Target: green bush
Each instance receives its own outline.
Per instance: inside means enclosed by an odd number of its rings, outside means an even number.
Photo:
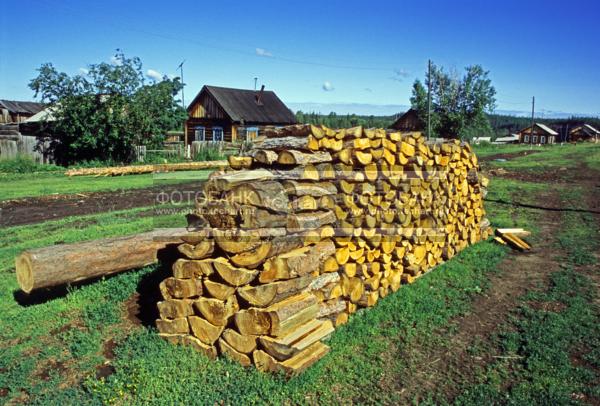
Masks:
[[[36,162],[30,157],[26,155],[18,155],[15,159],[5,160],[0,160],[0,173],[25,173],[44,172],[61,171],[65,169],[56,165],[48,164],[40,164]]]
[[[200,149],[194,158],[194,161],[209,161],[222,160],[226,159],[226,155],[221,152],[218,147],[207,146],[207,147]]]
[[[144,159],[144,162],[139,162],[135,164],[155,164],[172,163],[176,163],[185,162],[185,158],[180,156],[161,153],[147,153]]]

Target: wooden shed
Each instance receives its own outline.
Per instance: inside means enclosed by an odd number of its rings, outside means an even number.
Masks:
[[[220,141],[233,142],[253,139],[267,126],[284,126],[296,123],[295,115],[277,96],[273,91],[266,91],[263,86],[259,91],[211,86],[205,85],[200,91],[188,107],[188,118],[186,122],[186,137],[188,145],[193,141]]]
[[[44,109],[44,105],[41,103],[25,101],[0,100],[0,124],[16,123],[20,123]]]
[[[600,131],[588,124],[585,124],[580,126],[576,127],[569,131],[569,141],[592,141],[597,142],[600,138]]]
[[[389,128],[393,129],[400,131],[424,131],[425,127],[416,110],[411,108],[406,112],[399,117]]]
[[[528,127],[518,132],[519,138],[519,143],[530,144],[554,144],[556,141],[559,134],[554,130],[544,124],[540,123],[534,123],[533,128],[533,132],[531,126]]]

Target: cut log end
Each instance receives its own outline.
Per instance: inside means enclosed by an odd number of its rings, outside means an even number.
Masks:
[[[20,255],[16,259],[16,273],[17,281],[20,287],[25,293],[29,293],[33,290],[34,286],[34,279],[33,275],[31,258],[30,254],[26,252]]]

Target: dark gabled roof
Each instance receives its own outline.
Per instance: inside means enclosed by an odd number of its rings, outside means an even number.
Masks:
[[[212,86],[204,86],[192,102],[188,107],[189,112],[193,106],[204,92],[208,92],[234,122],[239,122],[243,121],[248,123],[265,124],[295,124],[296,120],[295,116],[292,112],[277,96],[273,91],[263,91],[261,97],[260,103],[257,103],[256,96],[261,91],[228,88]]]
[[[23,101],[0,100],[0,107],[7,109],[11,113],[31,114],[31,115],[35,114],[44,109],[44,105],[42,103]]]
[[[419,118],[418,113],[415,109],[411,108],[400,116],[391,124],[390,128],[400,130],[404,130],[409,129],[406,127],[410,127],[410,129],[415,130],[422,129],[422,124]]]
[[[581,131],[588,135],[599,135],[600,131],[599,131],[590,125],[589,124],[585,124],[583,125],[575,128],[568,132],[571,134],[573,134]]]

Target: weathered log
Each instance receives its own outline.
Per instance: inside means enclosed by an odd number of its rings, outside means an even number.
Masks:
[[[262,140],[255,142],[252,149],[275,150],[286,150],[290,149],[310,151],[308,137],[286,136],[285,137],[273,138],[266,138]]]
[[[214,241],[208,239],[195,245],[189,244],[187,243],[179,245],[178,248],[179,252],[188,258],[196,260],[203,259],[209,256],[213,253],[214,249]]]
[[[279,164],[290,165],[302,165],[319,163],[330,162],[333,160],[329,152],[323,151],[313,152],[307,153],[295,150],[286,150],[279,152],[277,161]]]
[[[156,325],[159,332],[169,334],[185,334],[189,332],[189,326],[187,318],[177,318],[179,319],[166,320],[160,319],[156,320]]]
[[[226,329],[222,334],[222,338],[232,347],[238,352],[248,354],[252,352],[256,349],[257,345],[257,341],[255,336],[249,335],[245,335],[241,334],[233,329]]]
[[[251,282],[255,277],[258,271],[241,268],[236,267],[229,263],[226,259],[220,258],[213,261],[214,268],[221,278],[227,283],[232,286],[236,287],[245,285]]]
[[[284,371],[289,375],[296,375],[301,373],[326,355],[329,351],[330,347],[318,341],[289,359],[281,363]]]
[[[267,336],[263,336],[259,338],[260,343],[264,350],[276,359],[280,361],[284,361],[308,347],[314,343],[323,339],[330,335],[334,329],[332,322],[328,320],[323,321],[317,320],[313,320],[298,327],[283,337],[275,338]]]
[[[219,348],[222,354],[239,363],[243,366],[248,366],[252,365],[252,362],[248,355],[239,352],[230,345],[222,338],[220,338],[218,344],[219,342]]]
[[[231,168],[234,169],[247,169],[251,167],[253,162],[253,161],[252,157],[248,156],[238,156],[230,155],[226,158],[228,158],[228,162]]]
[[[224,326],[216,326],[204,319],[200,317],[196,316],[189,316],[188,321],[191,329],[194,335],[204,343],[208,345],[213,345],[217,340],[220,336],[224,329]]]
[[[261,309],[251,308],[245,310],[241,310],[236,313],[234,317],[234,321],[237,328],[242,335],[260,335],[269,334],[271,323],[269,315]]]
[[[283,281],[275,282],[268,284],[263,284],[256,286],[247,286],[239,289],[238,294],[248,303],[254,307],[265,307],[274,302],[278,302],[300,292],[302,290],[308,287],[312,279],[313,279],[311,275],[307,275]]]
[[[196,337],[189,335],[183,336],[182,343],[184,345],[189,346],[202,353],[208,357],[212,359],[216,359],[217,355],[217,351],[215,346],[208,345],[204,343]]]
[[[281,212],[287,212],[289,199],[285,190],[282,184],[276,181],[265,181],[263,182],[249,182],[241,184],[227,194],[227,200],[234,203],[245,204],[268,209],[272,211]]]
[[[193,303],[195,307],[202,315],[207,320],[212,324],[216,326],[226,326],[229,319],[232,316],[239,310],[239,307],[235,296],[232,296],[225,301],[211,298],[200,298]]]
[[[306,231],[319,228],[325,225],[335,223],[336,220],[334,212],[330,210],[317,210],[319,211],[307,212],[302,212],[287,216],[287,229],[291,232],[297,232]]]
[[[316,318],[319,308],[316,298],[312,293],[305,292],[286,299],[280,302],[274,304],[265,310],[265,313],[269,315],[270,319],[270,335],[277,337],[286,335],[296,328],[312,319]]]
[[[37,289],[45,288],[83,281],[157,263],[160,251],[168,247],[182,242],[181,236],[188,233],[183,229],[163,229],[124,237],[109,238],[78,243],[57,245],[25,251],[15,259],[17,281],[22,290],[27,293]]]
[[[193,314],[194,312],[192,306],[192,300],[188,299],[168,299],[170,300],[161,301],[157,303],[158,310],[161,318],[164,319],[172,319],[183,318]]]
[[[335,246],[331,240],[323,240],[312,246],[304,247],[289,251],[279,256],[270,258],[264,265],[263,270],[259,275],[259,282],[266,283],[281,279],[289,279],[308,274],[319,270],[326,259],[335,253]]]

